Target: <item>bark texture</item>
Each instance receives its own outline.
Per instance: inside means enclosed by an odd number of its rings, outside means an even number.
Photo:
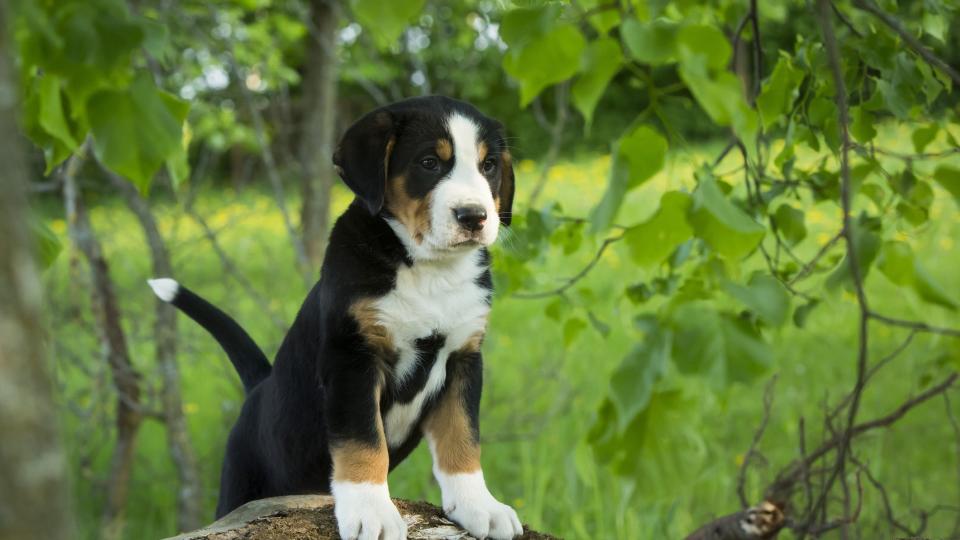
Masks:
[[[785,525],[785,516],[779,505],[766,501],[756,506],[739,512],[718,518],[697,530],[686,538],[686,540],[770,540],[776,538]]]
[[[90,291],[92,308],[95,314],[98,336],[117,394],[115,425],[116,439],[106,484],[106,495],[101,524],[101,537],[108,540],[122,537],[137,435],[143,419],[139,374],[131,363],[125,335],[121,325],[121,316],[115,290],[99,240],[95,237],[77,180],[76,175],[83,161],[78,154],[68,161],[64,174],[64,196],[69,232],[72,241],[86,259],[90,272],[91,284]]]
[[[247,503],[204,529],[185,534],[166,540],[239,540],[243,539],[276,540],[295,538],[302,540],[322,540],[339,538],[334,512],[333,497],[326,495],[297,495],[270,498]],[[441,509],[428,503],[395,500],[396,505],[408,527],[408,539],[413,540],[467,540],[475,538],[444,517]],[[556,540],[553,536],[532,531],[525,527],[521,540]]]
[[[202,525],[201,510],[201,487],[197,461],[183,410],[179,369],[176,350],[177,340],[176,313],[174,306],[156,297],[154,330],[155,342],[155,356],[162,378],[162,419],[166,428],[168,449],[178,475],[178,484],[176,496],[178,513],[177,518],[178,530],[186,531],[195,529]],[[144,233],[151,254],[152,268],[154,277],[169,277],[173,275],[169,254],[154,217],[146,201],[131,183],[114,174],[109,173],[112,182],[138,220]]]
[[[64,455],[60,445],[48,363],[44,349],[45,338],[40,315],[41,295],[42,291],[33,257],[33,242],[27,226],[27,182],[15,119],[17,91],[12,80],[12,67],[7,45],[5,4],[0,0],[0,163],[4,164],[0,177],[0,433],[5,434],[0,443],[0,540],[12,540],[26,538],[65,539],[71,536]]]
[[[320,267],[327,239],[330,218],[329,199],[335,176],[332,164],[336,116],[337,74],[336,34],[340,11],[339,0],[310,0],[310,17],[307,60],[302,107],[304,118],[299,155],[304,171],[301,216],[301,230],[305,252],[312,269],[316,271]]]

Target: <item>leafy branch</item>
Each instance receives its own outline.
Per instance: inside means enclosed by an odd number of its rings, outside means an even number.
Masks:
[[[859,9],[871,14],[896,33],[908,46],[912,50],[932,66],[946,74],[953,80],[955,85],[960,85],[960,73],[946,62],[937,56],[925,46],[895,18],[881,9],[875,4],[869,0],[853,0],[853,5]]]

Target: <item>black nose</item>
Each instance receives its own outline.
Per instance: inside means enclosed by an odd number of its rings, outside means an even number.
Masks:
[[[469,231],[474,232],[478,231],[482,229],[487,217],[485,209],[479,205],[470,205],[452,209],[456,219],[461,226]]]

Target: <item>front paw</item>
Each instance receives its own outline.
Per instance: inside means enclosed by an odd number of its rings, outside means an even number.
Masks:
[[[443,508],[448,517],[465,529],[473,536],[480,540],[488,538],[495,540],[509,540],[521,535],[523,531],[522,526],[516,513],[511,507],[496,500],[489,492],[485,485],[482,474],[480,471],[474,473],[444,474],[438,476],[443,494]]]
[[[407,536],[407,526],[389,496],[389,492],[386,484],[343,482],[333,482],[331,490],[335,500],[335,512],[340,536],[344,540],[405,540]]]

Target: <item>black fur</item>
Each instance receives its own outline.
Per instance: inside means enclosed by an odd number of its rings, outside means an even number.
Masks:
[[[226,314],[185,287],[180,285],[171,303],[180,309],[208,331],[218,342],[227,354],[239,375],[245,390],[248,394],[258,384],[270,374],[271,366],[261,350],[243,328]]]
[[[278,351],[272,370],[250,337],[232,319],[184,288],[173,303],[210,331],[229,354],[249,393],[228,441],[222,472],[217,518],[251,500],[271,496],[311,492],[329,492],[332,468],[329,445],[338,440],[377,443],[375,388],[381,383],[383,360],[368,345],[349,309],[359,299],[381,297],[394,289],[398,268],[416,264],[383,217],[385,179],[396,170],[406,170],[408,192],[413,197],[426,195],[438,179],[417,167],[422,153],[434,150],[437,136],[445,132],[442,120],[453,110],[477,120],[491,156],[498,157],[506,151],[501,124],[480,114],[470,105],[447,98],[431,97],[404,101],[367,114],[346,132],[334,158],[345,182],[358,196],[333,227],[318,284],[312,288]],[[423,406],[422,418],[456,378],[465,379],[465,403],[475,434],[479,436],[478,414],[482,379],[482,359],[479,353],[455,353],[448,359],[447,380],[443,389]],[[444,335],[432,334],[416,340],[420,360],[414,374],[402,384],[387,384],[380,396],[379,409],[382,415],[393,403],[409,401],[423,385],[445,339]],[[487,175],[493,193],[501,196],[501,212],[509,218],[513,176],[507,160]],[[414,428],[406,441],[389,451],[391,470],[419,444],[420,431]],[[485,251],[480,263],[484,270],[476,283],[491,290],[488,256]]]

